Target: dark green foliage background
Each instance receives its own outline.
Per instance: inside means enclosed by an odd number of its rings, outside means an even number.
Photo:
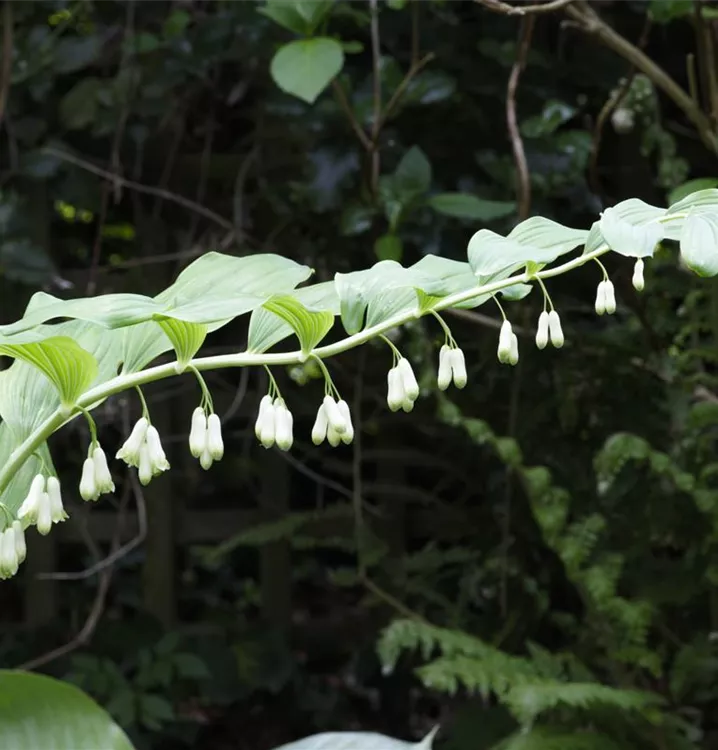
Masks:
[[[718,492],[716,481],[718,286],[680,269],[675,248],[666,242],[648,265],[645,294],[634,293],[629,261],[609,260],[619,299],[619,314],[601,319],[592,312],[598,268],[582,268],[550,285],[568,340],[563,350],[538,352],[531,339],[541,302],[536,293],[512,305],[512,320],[524,330],[517,369],[496,363],[496,308],[446,318],[468,359],[469,387],[439,395],[433,384],[441,331],[429,320],[407,327],[395,340],[420,372],[424,393],[412,415],[391,415],[383,405],[389,350],[374,344],[338,358],[331,370],[342,393],[355,399],[361,451],[314,449],[307,439],[320,389],[313,372],[279,373],[291,408],[299,408],[287,514],[213,547],[177,546],[175,567],[152,577],[168,509],[256,509],[264,479],[278,464],[252,440],[251,419],[264,383],[254,372],[240,413],[228,425],[228,458],[206,475],[180,456],[197,392],[189,377],[148,394],[165,420],[175,473],[147,491],[151,530],[146,543],[116,565],[101,617],[90,642],[43,668],[82,685],[122,723],[140,748],[271,748],[315,731],[355,729],[417,738],[441,720],[444,749],[717,748]],[[505,113],[507,82],[517,53],[518,21],[469,0],[379,3],[380,62],[373,61],[369,3],[338,2],[321,32],[345,43],[346,66],[338,80],[362,129],[371,133],[376,81],[384,104],[402,90],[377,139],[377,174],[331,86],[310,106],[280,91],[269,75],[272,54],[293,37],[249,2],[13,2],[1,9],[12,47],[0,146],[0,307],[3,323],[17,319],[34,290],[63,295],[121,291],[155,294],[193,257],[212,248],[238,254],[273,251],[314,267],[319,281],[392,257],[410,265],[428,252],[463,260],[471,233],[484,226],[505,234],[517,221],[517,181]],[[595,164],[597,114],[631,68],[556,14],[539,15],[516,103],[531,176],[531,213],[587,229],[603,207],[634,196],[660,206],[688,179],[717,177],[718,165],[683,115],[639,75],[622,104],[636,112],[633,130],[623,134],[606,122]],[[1,667],[14,667],[74,637],[92,605],[98,578],[61,583],[60,618],[39,628],[19,628],[24,574],[0,590]],[[695,48],[691,2],[598,3],[603,18],[634,44],[641,38],[654,61],[685,85],[685,59]],[[283,542],[291,547],[292,612],[276,614],[257,572]],[[54,454],[66,487],[76,484],[85,438],[74,425],[55,438]],[[315,518],[355,522],[350,500],[360,478],[364,505],[361,533],[317,536],[306,530]],[[120,443],[121,400],[98,412],[105,447]],[[210,383],[224,409],[247,384],[238,373],[220,373]],[[241,348],[246,330],[234,324],[207,341],[213,351]],[[77,544],[62,550],[61,570],[82,569],[92,558]],[[431,195],[465,192],[481,199],[447,211]],[[357,538],[370,581],[390,597],[380,597],[357,573]],[[406,84],[406,72],[429,52],[434,56]],[[391,675],[382,674],[376,644],[383,660],[397,664]],[[170,597],[155,587],[174,582]]]

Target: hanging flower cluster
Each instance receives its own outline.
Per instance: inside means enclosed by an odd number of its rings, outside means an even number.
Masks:
[[[311,435],[314,445],[320,445],[326,439],[332,447],[336,447],[342,442],[346,444],[351,443],[354,437],[354,430],[348,405],[345,400],[336,401],[334,397],[327,394],[319,407]]]
[[[387,393],[387,405],[393,413],[401,409],[408,413],[412,411],[419,394],[419,386],[411,365],[407,359],[399,355],[397,363],[389,371],[387,377],[388,388]]]
[[[68,517],[64,510],[61,495],[60,481],[54,476],[45,477],[41,474],[37,474],[32,481],[29,492],[18,511],[18,519],[25,519],[29,525],[36,525],[38,532],[43,535],[47,535],[51,531],[52,524],[64,521]]]
[[[81,497],[87,501],[96,501],[103,494],[115,492],[115,486],[107,462],[105,453],[99,444],[92,442],[88,450],[88,457],[84,460],[79,489]]]
[[[192,456],[199,459],[201,467],[206,470],[212,467],[213,462],[221,460],[224,454],[224,447],[221,428],[221,423],[218,415],[214,413],[207,416],[204,406],[199,406],[193,412],[189,437],[189,446]]]
[[[453,381],[454,385],[459,389],[463,389],[467,383],[467,373],[464,354],[462,350],[455,345],[444,344],[441,348],[439,358],[439,363],[437,379],[437,385],[440,390],[445,391]]]
[[[255,425],[255,435],[262,445],[267,449],[275,445],[283,451],[287,451],[293,446],[293,417],[281,396],[273,397],[267,393],[261,400],[257,419]]]
[[[143,416],[136,423],[130,435],[118,452],[116,458],[124,461],[128,466],[138,468],[139,481],[145,486],[156,476],[169,469],[170,465],[163,450],[157,429]]]

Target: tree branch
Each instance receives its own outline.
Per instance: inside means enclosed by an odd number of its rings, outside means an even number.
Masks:
[[[155,196],[173,202],[199,214],[212,221],[236,236],[235,227],[233,223],[211,210],[185,197],[162,188],[148,186],[126,179],[99,167],[84,159],[79,158],[61,150],[50,147],[45,147],[41,151],[79,167],[110,181],[119,183],[138,192]]]
[[[565,7],[566,14],[575,21],[580,29],[595,37],[607,47],[627,60],[637,69],[643,73],[679,107],[695,126],[704,145],[714,153],[718,153],[718,139],[712,129],[711,124],[699,105],[683,88],[649,57],[602,20],[598,14],[584,2],[577,4],[570,4]]]
[[[554,0],[544,3],[519,6],[521,5],[514,6],[500,0],[476,0],[476,2],[490,10],[512,16],[525,16],[533,14],[550,13],[566,7],[574,0]]]
[[[534,26],[534,16],[529,16],[522,19],[519,34],[519,42],[518,53],[510,74],[507,94],[506,111],[507,123],[512,145],[517,174],[518,211],[519,219],[523,221],[529,216],[531,201],[531,189],[530,176],[523,143],[518,125],[516,111],[516,96],[519,80],[526,63]]]

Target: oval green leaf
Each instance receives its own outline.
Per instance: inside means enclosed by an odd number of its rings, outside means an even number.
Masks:
[[[509,216],[515,212],[516,208],[515,202],[492,201],[482,199],[467,193],[449,192],[432,196],[429,200],[430,207],[441,214],[461,219],[484,221],[491,221]]]

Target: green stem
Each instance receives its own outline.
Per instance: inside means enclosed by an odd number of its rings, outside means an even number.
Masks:
[[[325,395],[331,395],[333,390],[337,400],[340,400],[340,395],[336,388],[325,364],[316,354],[311,354],[316,360],[323,374],[325,381]]]
[[[604,280],[608,280],[609,276],[605,267],[601,261],[596,258],[595,261],[598,264],[602,271]]]
[[[134,387],[138,394],[142,405],[142,414],[149,424],[151,424],[151,421],[147,404],[141,389],[137,383]],[[77,407],[81,409],[83,405],[78,401]]]
[[[433,308],[430,312],[437,320],[441,326],[444,331],[446,338],[444,342],[453,347],[457,347],[456,342],[452,335],[449,327],[442,318]]]
[[[552,312],[554,309],[553,302],[548,292],[546,287],[541,278],[537,274],[536,278],[542,290],[544,297],[544,311],[546,311],[546,303],[548,303]]]
[[[0,495],[5,491],[11,479],[29,457],[55,432],[78,415],[82,410],[98,404],[117,393],[176,375],[176,362],[170,362],[145,369],[141,372],[119,375],[87,391],[72,408],[69,415],[59,408],[31,433],[13,452],[0,471]],[[444,310],[486,294],[491,294],[513,285],[562,275],[609,252],[610,248],[605,244],[591,252],[577,257],[558,266],[531,274],[523,273],[450,295],[439,301],[433,308],[437,311]],[[301,351],[274,353],[237,353],[195,358],[188,365],[200,371],[237,367],[302,364],[306,359],[306,355]],[[417,311],[405,311],[340,341],[317,348],[311,354],[321,365],[327,378],[328,373],[321,359],[337,355],[367,342],[387,331],[402,325],[425,314]],[[678,214],[671,214],[665,221],[681,218]]]
[[[207,408],[210,413],[214,413],[213,402],[211,395],[204,379],[198,370],[194,366],[190,365],[187,369],[191,370],[196,377],[200,386],[203,396],[201,406]]]
[[[398,349],[389,338],[382,334],[383,335],[378,336],[391,348],[393,355],[393,365],[396,366],[397,362],[402,359],[402,355]]]

